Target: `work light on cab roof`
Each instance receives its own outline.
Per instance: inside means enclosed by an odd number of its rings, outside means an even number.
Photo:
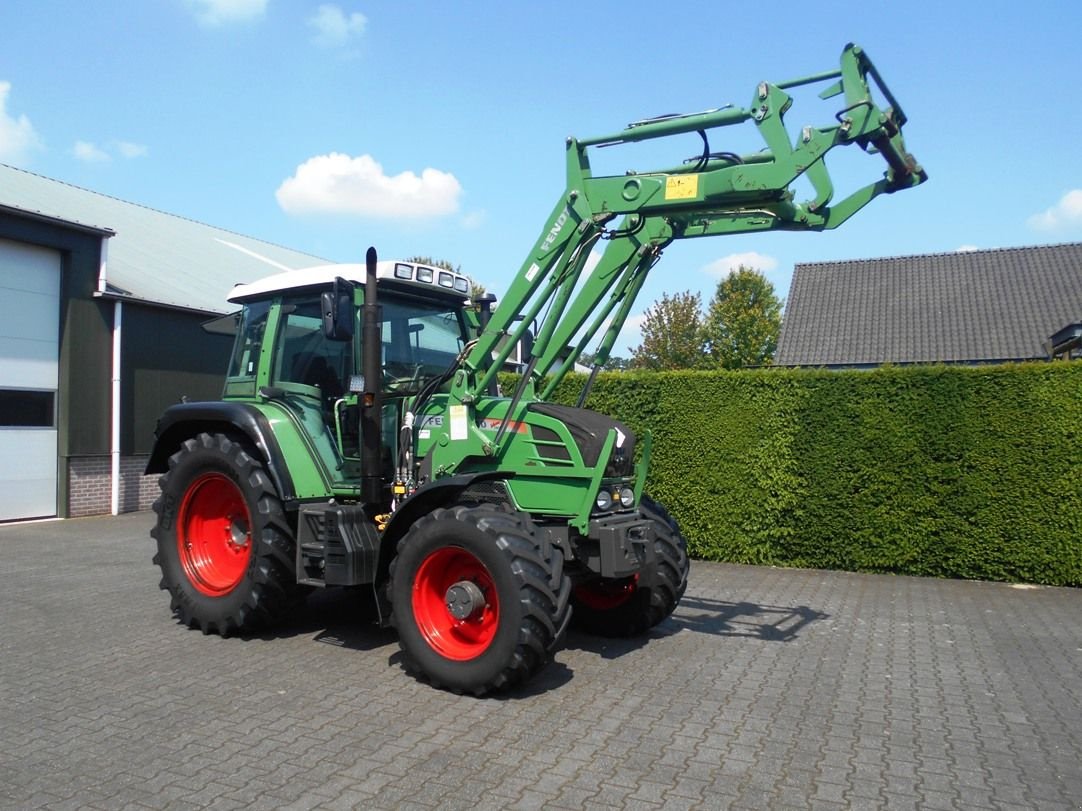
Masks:
[[[354,284],[363,285],[365,280],[365,264],[328,264],[297,270],[287,271],[269,276],[252,283],[235,285],[227,300],[236,303],[272,293],[298,289],[324,287],[331,284],[336,277],[348,280]],[[425,290],[434,288],[454,293],[459,298],[467,297],[470,292],[470,281],[466,276],[443,269],[422,264],[399,261],[382,261],[377,263],[377,279],[393,279],[397,281],[417,284],[419,289]]]

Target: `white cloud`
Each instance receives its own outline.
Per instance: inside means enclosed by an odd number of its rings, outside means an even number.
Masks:
[[[126,141],[113,141],[112,145],[115,151],[122,157],[130,159],[141,157],[145,157],[148,153],[148,148],[144,145]]]
[[[719,279],[724,278],[731,272],[736,270],[741,266],[757,269],[765,274],[769,271],[776,269],[778,265],[777,260],[771,256],[752,251],[747,252],[731,254],[715,261],[706,266],[703,271],[709,275]]]
[[[312,41],[318,46],[328,48],[340,48],[345,46],[350,40],[363,34],[367,25],[367,18],[359,12],[347,13],[334,4],[324,4],[319,6],[315,14],[307,20],[307,25],[315,31]]]
[[[72,149],[72,154],[79,160],[88,163],[102,163],[109,162],[112,158],[107,152],[90,142],[80,140],[76,141]]]
[[[25,160],[31,151],[42,148],[41,142],[29,119],[24,115],[12,116],[7,113],[6,106],[11,87],[10,82],[0,80],[0,162],[17,163]]]
[[[88,163],[104,163],[109,162],[116,156],[127,159],[132,159],[146,156],[148,152],[147,146],[126,141],[112,141],[105,147],[101,147],[90,141],[77,140],[70,153],[79,160]]]
[[[264,16],[268,0],[187,0],[188,6],[192,8],[199,23],[207,27],[216,27],[233,23],[240,23]]]
[[[468,230],[473,230],[481,227],[487,219],[487,211],[478,209],[464,214],[461,220],[461,225]]]
[[[956,252],[974,252],[979,250],[978,246],[970,244],[964,244],[956,248]]]
[[[1027,222],[1032,229],[1043,231],[1055,231],[1078,228],[1082,227],[1082,189],[1074,189],[1065,193],[1057,203],[1043,212],[1031,216]]]
[[[427,167],[418,175],[410,170],[391,177],[385,174],[381,165],[367,154],[354,158],[339,152],[313,157],[298,166],[293,176],[286,179],[275,192],[280,208],[291,214],[316,213],[335,213],[383,219],[419,219],[443,216],[457,212],[462,188],[455,175]]]

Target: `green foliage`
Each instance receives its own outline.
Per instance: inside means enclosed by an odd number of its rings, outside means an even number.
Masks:
[[[600,375],[586,405],[619,418],[638,432],[652,430],[655,444],[647,490],[670,509],[685,531],[693,556],[723,561],[1082,586],[1082,362],[973,368],[947,367],[886,368],[869,372],[784,370],[633,372]],[[560,386],[555,399],[573,404],[584,379],[573,375]]]
[[[461,265],[455,265],[449,261],[441,259],[437,260],[430,256],[412,256],[404,260],[404,261],[426,265],[462,274]],[[485,286],[477,282],[471,277],[467,276],[470,282],[470,288],[469,299],[474,302],[487,291]]]
[[[709,306],[703,327],[706,345],[714,368],[733,369],[767,364],[773,359],[781,326],[781,302],[775,293],[773,286],[760,271],[741,265],[720,282]]]
[[[705,316],[701,313],[701,296],[687,292],[665,295],[647,311],[641,328],[643,343],[633,351],[630,367],[656,371],[712,368],[733,369],[770,364],[775,351],[781,324],[781,304],[770,282],[757,270],[740,266],[719,283]]]
[[[702,328],[701,301],[699,293],[683,292],[672,296],[666,295],[647,310],[641,329],[643,342],[633,353],[631,364],[633,368],[656,370],[688,369],[702,366],[704,361],[704,338]]]
[[[622,371],[632,368],[630,360],[619,356],[610,356],[602,367],[602,371]],[[585,366],[589,367],[593,366],[595,356],[591,353],[584,352],[581,355],[578,362]]]
[[[437,260],[430,256],[413,256],[407,258],[403,261],[431,266],[458,273],[461,273],[461,266],[456,266],[448,260],[441,259]]]

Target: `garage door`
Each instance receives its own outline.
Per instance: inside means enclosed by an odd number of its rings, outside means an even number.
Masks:
[[[56,412],[58,365],[60,255],[55,251],[0,239],[0,461],[0,521],[56,515],[57,445]]]

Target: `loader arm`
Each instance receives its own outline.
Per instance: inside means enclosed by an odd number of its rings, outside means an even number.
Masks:
[[[648,272],[672,240],[774,230],[819,231],[836,228],[879,195],[921,184],[928,176],[906,149],[901,130],[907,118],[865,52],[852,43],[844,48],[837,69],[782,83],[760,82],[748,108],[727,107],[700,113],[642,120],[615,134],[566,140],[567,184],[532,249],[496,311],[463,362],[451,385],[451,401],[469,405],[483,394],[532,323],[540,324],[516,397],[535,396],[534,387],[548,374],[542,398],[549,396],[593,337],[602,334],[594,371],[604,363]],[[685,134],[698,132],[705,146],[701,155],[676,167],[595,177],[590,169],[589,150]],[[834,202],[835,190],[825,159],[832,149],[855,145],[886,160],[884,176]],[[803,126],[794,138],[783,121],[794,100],[785,90],[831,81],[819,98],[841,98],[834,122],[822,127]],[[762,151],[744,155],[711,151],[708,132],[752,121],[766,145]],[[791,185],[803,175],[815,192],[810,200],[796,203]],[[591,254],[600,243],[606,246],[594,268],[586,270]],[[486,447],[486,453],[498,453],[503,430]]]

